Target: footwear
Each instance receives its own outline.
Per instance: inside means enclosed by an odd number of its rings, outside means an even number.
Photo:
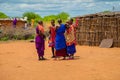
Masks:
[[[73,59],[74,59],[74,56],[70,57]]]
[[[66,57],[65,57],[61,60],[66,60]]]
[[[39,59],[39,61],[43,59],[39,58],[38,61]]]
[[[46,60],[47,59],[43,57],[42,60]]]
[[[40,57],[39,55],[38,60],[42,60],[41,55]]]
[[[75,58],[73,57],[69,57],[68,60],[73,60]]]
[[[55,56],[50,57],[53,58],[55,58]]]

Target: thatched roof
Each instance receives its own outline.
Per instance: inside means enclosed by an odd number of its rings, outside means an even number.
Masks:
[[[78,18],[89,17],[106,17],[104,16],[111,17],[111,16],[115,17],[113,16],[120,17],[120,11],[116,12],[103,12],[92,14],[85,15],[81,16],[77,16],[74,18]]]
[[[10,21],[14,20],[14,18],[0,18],[0,21]],[[17,18],[18,21],[24,21],[22,22],[27,21],[25,19],[21,18]]]

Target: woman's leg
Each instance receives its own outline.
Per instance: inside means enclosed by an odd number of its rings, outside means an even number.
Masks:
[[[52,58],[54,58],[55,57],[54,52],[54,47],[51,47],[52,51]]]
[[[37,50],[38,56],[38,60],[46,60],[46,58],[44,58],[44,51],[42,51],[39,47]]]
[[[41,49],[37,48],[38,60],[41,60],[42,58],[40,54],[40,50]]]
[[[44,58],[44,51],[45,50],[41,51],[41,56],[42,60],[46,60],[46,58]]]

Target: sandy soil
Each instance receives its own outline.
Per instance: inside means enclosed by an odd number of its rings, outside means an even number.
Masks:
[[[120,80],[120,48],[105,48],[93,47],[81,46],[77,46],[77,51],[76,55],[75,60],[62,60],[56,61],[51,58],[51,52],[49,47],[46,47],[45,53],[45,57],[49,60],[42,61],[38,61],[37,59],[37,55],[34,43],[30,43],[29,41],[10,41],[6,42],[0,42],[0,80]]]

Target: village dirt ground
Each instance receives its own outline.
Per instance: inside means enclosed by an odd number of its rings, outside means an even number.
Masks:
[[[49,60],[42,61],[38,61],[37,59],[37,55],[34,43],[30,43],[29,41],[8,41],[6,42],[0,42],[0,80],[120,80],[120,48],[103,48],[95,47],[81,46],[77,46],[77,52],[75,55],[75,60],[60,60],[56,61],[51,58],[51,52],[49,47],[47,47],[47,41],[46,44],[45,57]]]

